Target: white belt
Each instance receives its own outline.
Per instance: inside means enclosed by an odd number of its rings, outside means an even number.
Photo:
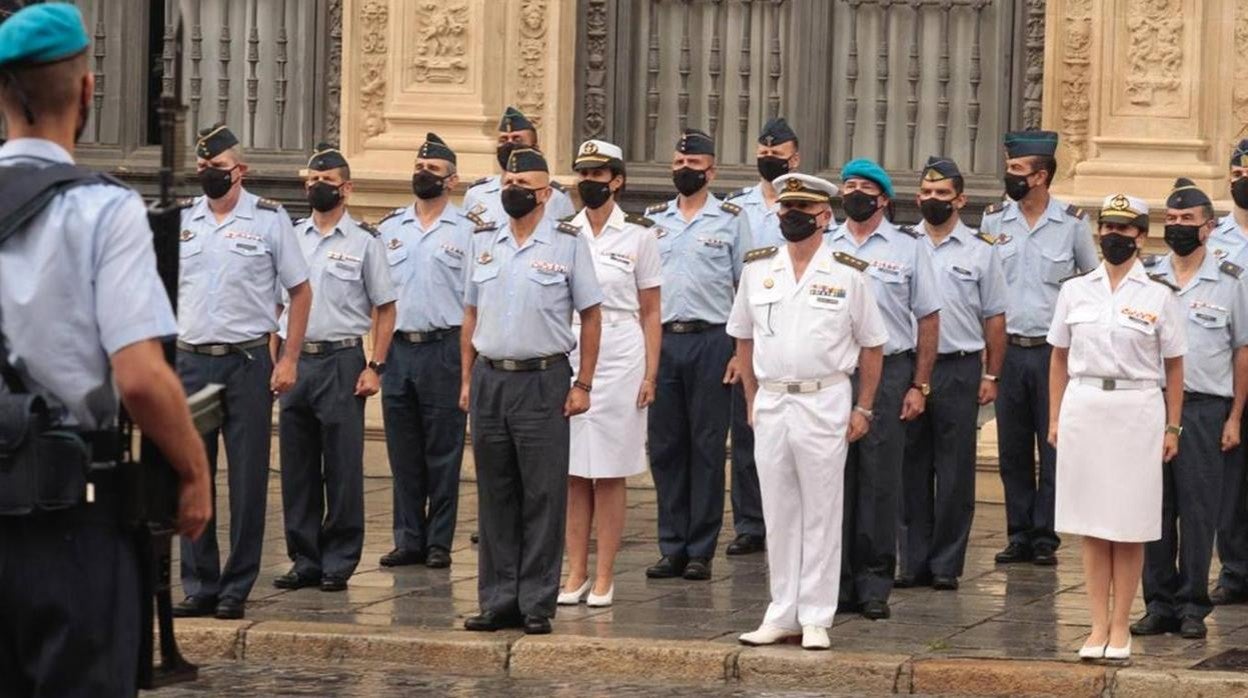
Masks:
[[[814,393],[826,388],[844,381],[847,377],[843,374],[823,379],[800,381],[768,381],[760,383],[760,387],[770,392],[792,394],[803,394]]]
[[[1159,388],[1157,381],[1139,380],[1130,380],[1109,378],[1079,377],[1075,379],[1078,384],[1097,388],[1105,391],[1128,390],[1142,390]]]

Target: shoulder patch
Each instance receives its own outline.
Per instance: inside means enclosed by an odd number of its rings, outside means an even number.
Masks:
[[[652,220],[642,215],[629,213],[625,217],[625,221],[628,223],[645,227],[650,228],[655,226],[655,222]]]
[[[666,210],[668,206],[667,202],[655,204],[650,206],[645,209],[646,215],[650,214],[662,212]]]
[[[984,216],[994,215],[1002,212],[1005,206],[1001,203],[995,203],[991,204],[985,208],[982,214]]]
[[[549,183],[552,189],[562,192],[566,192],[566,188],[559,182],[557,180],[551,179]]]
[[[759,260],[770,258],[778,254],[778,246],[766,246],[768,247],[757,248],[746,252],[743,258],[743,262],[747,263]]]
[[[975,237],[986,243],[990,245],[995,245],[997,241],[996,237],[988,233],[984,232],[977,232],[974,237]]]
[[[1228,261],[1224,261],[1219,265],[1219,269],[1223,272],[1235,278],[1240,278],[1243,271],[1243,267]]]
[[[1065,210],[1066,214],[1081,220],[1086,218],[1086,212],[1072,204],[1068,206]]]
[[[471,188],[488,183],[492,179],[488,175],[477,179],[468,185],[468,188]]]
[[[364,221],[359,221],[359,227],[369,233],[371,236],[376,238],[380,236],[380,232],[378,228],[372,224]]]
[[[567,220],[559,222],[556,228],[557,231],[565,234],[573,235],[573,236],[577,235],[581,232],[581,228]]]
[[[861,259],[843,252],[835,252],[833,256],[836,262],[849,266],[859,271],[866,271],[870,265],[867,261]]]
[[[1060,280],[1058,284],[1063,284],[1070,280],[1078,278],[1083,276],[1091,272],[1093,270],[1087,270],[1089,271],[1077,272],[1065,277]]]
[[[901,232],[915,239],[919,238],[922,234],[910,225],[900,225],[895,227]]]
[[[274,200],[266,198],[260,198],[257,202],[258,207],[266,210],[275,211],[279,211],[281,208],[281,204]]]
[[[721,203],[720,209],[725,211],[735,216],[739,214],[742,210],[740,206],[727,201]]]
[[[395,209],[381,218],[377,223],[385,223],[386,221],[399,216],[403,214],[407,207],[401,207]]]
[[[1159,274],[1148,274],[1148,277],[1153,281],[1169,288],[1175,292],[1179,292],[1181,289],[1176,285],[1172,283]]]

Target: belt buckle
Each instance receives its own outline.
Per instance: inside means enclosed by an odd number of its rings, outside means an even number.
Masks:
[[[802,391],[803,384],[799,382],[793,382],[785,384],[786,392],[789,394],[800,394]]]
[[[506,359],[501,361],[502,369],[508,371],[514,371],[518,370],[518,362],[514,360]]]
[[[219,357],[226,356],[229,352],[229,347],[225,345],[212,345],[208,347],[208,356]]]
[[[1102,386],[1101,386],[1104,391],[1114,391],[1116,388],[1116,379],[1101,379]]]

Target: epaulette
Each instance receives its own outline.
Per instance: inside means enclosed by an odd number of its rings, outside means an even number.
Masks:
[[[492,221],[485,221],[476,226],[473,233],[478,233],[491,232],[497,230],[497,224]]]
[[[866,271],[870,266],[869,262],[843,252],[835,252],[833,256],[836,262],[849,266],[859,271]]]
[[[982,216],[994,215],[1003,211],[1004,209],[1004,205],[1000,203],[994,203],[996,204],[991,204],[984,209]]]
[[[182,197],[176,200],[176,207],[183,209],[192,207],[195,203],[195,199],[192,197]]]
[[[571,222],[575,218],[577,214],[572,214],[559,219],[558,218],[558,222]]]
[[[742,210],[740,206],[727,201],[721,203],[720,209],[725,211],[735,216],[739,214]]]
[[[581,228],[567,220],[563,220],[556,226],[556,230],[562,233],[575,236],[580,234]]]
[[[1073,274],[1067,276],[1059,280],[1059,284],[1064,284],[1064,283],[1073,279],[1081,277],[1091,272],[1093,270],[1086,270],[1088,271],[1077,272]]]
[[[778,246],[766,246],[768,247],[757,248],[746,252],[743,258],[743,263],[748,263],[759,260],[770,258],[778,254]]]
[[[406,207],[402,207],[395,209],[383,217],[378,221],[379,224],[384,223],[392,218],[402,215],[406,209]]]
[[[257,206],[263,209],[273,211],[279,211],[281,208],[281,204],[274,200],[265,198],[261,198],[257,200]]]
[[[913,238],[917,239],[921,237],[921,233],[909,225],[900,225],[896,226],[899,231]]]
[[[298,218],[293,220],[292,225],[297,228],[303,225],[309,218]]]
[[[1140,256],[1140,261],[1147,267],[1152,267],[1157,265],[1161,261],[1161,256],[1154,254],[1146,254]]]
[[[478,179],[469,184],[467,188],[472,188],[487,183],[491,180],[491,176],[486,176]]]
[[[372,236],[376,238],[380,236],[380,232],[378,228],[372,224],[364,221],[359,221],[359,227],[367,232]]]
[[[476,213],[471,211],[464,211],[464,216],[470,220],[475,225],[479,227],[485,225],[489,222]]]
[[[662,212],[666,210],[668,206],[668,202],[664,202],[656,204],[650,206],[645,209],[646,215],[650,214]]]
[[[566,192],[566,188],[559,182],[557,180],[551,179],[549,183],[552,189],[562,192]]]
[[[1163,285],[1171,289],[1172,291],[1177,292],[1181,291],[1180,287],[1172,283],[1159,274],[1148,274],[1148,277],[1153,281]]]
[[[986,243],[990,245],[995,245],[997,241],[996,237],[989,233],[983,232],[976,232],[975,237]]]
[[[726,200],[730,200],[747,194],[751,191],[752,187],[745,187],[727,194],[724,198]]]
[[[1243,271],[1243,267],[1228,261],[1224,261],[1219,265],[1219,269],[1223,272],[1233,277],[1239,279]]]
[[[1072,204],[1065,209],[1065,211],[1067,214],[1081,220],[1086,218],[1086,212]]]
[[[628,223],[645,227],[650,228],[655,226],[655,222],[647,217],[637,214],[627,213],[624,220]]]

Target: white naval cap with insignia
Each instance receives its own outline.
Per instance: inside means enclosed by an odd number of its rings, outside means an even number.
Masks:
[[[1138,226],[1141,218],[1145,221],[1146,230],[1149,208],[1145,201],[1137,197],[1121,194],[1111,194],[1105,198],[1097,222],[1115,222]]]
[[[612,143],[602,140],[592,139],[584,142],[580,145],[573,166],[573,170],[593,169],[623,164],[623,153],[620,147]]]
[[[779,201],[803,201],[819,203],[828,203],[840,192],[836,185],[824,179],[800,173],[788,173],[775,179],[772,184],[777,192]]]

